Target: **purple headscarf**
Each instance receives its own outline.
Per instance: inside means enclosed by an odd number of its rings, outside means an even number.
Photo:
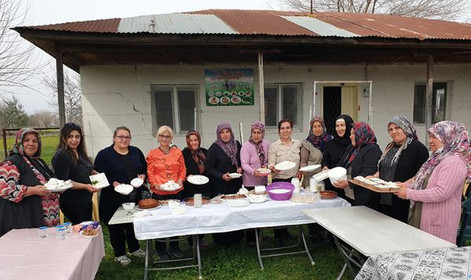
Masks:
[[[468,179],[471,179],[471,164],[470,141],[468,132],[462,123],[450,121],[442,121],[437,123],[428,130],[429,135],[433,135],[443,144],[442,148],[431,154],[429,158],[422,166],[416,175],[412,187],[414,189],[423,189],[426,187],[424,183],[426,179],[433,171],[436,166],[446,157],[450,155],[456,155],[465,163],[468,169]]]
[[[237,143],[234,137],[234,135],[231,127],[229,123],[222,123],[217,126],[216,135],[217,133],[217,139],[215,142],[225,153],[230,159],[233,166],[237,168],[239,167],[236,156],[237,156]],[[223,129],[228,129],[231,134],[230,140],[228,142],[224,142],[221,138],[220,134]]]

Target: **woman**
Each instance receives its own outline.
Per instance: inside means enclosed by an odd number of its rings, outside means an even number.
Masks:
[[[411,200],[411,213],[409,223],[429,233],[455,244],[461,213],[461,193],[466,178],[471,178],[471,165],[470,142],[468,131],[462,123],[447,121],[443,121],[435,124],[429,131],[429,143],[432,153],[428,159],[422,166],[413,179],[403,184],[397,194],[400,198]]]
[[[186,169],[186,177],[194,175],[198,175],[209,176],[205,165],[208,151],[204,148],[201,148],[201,137],[199,133],[195,130],[190,130],[186,135],[186,139],[187,147],[184,148],[182,152],[185,163]],[[211,185],[209,182],[203,185],[195,185],[191,183],[186,180],[184,183],[184,196],[185,198],[194,196],[194,194],[198,193],[205,197],[211,197]]]
[[[170,145],[174,135],[174,131],[169,126],[162,126],[158,129],[156,137],[158,138],[159,147],[150,151],[146,159],[147,163],[147,173],[148,179],[151,185],[152,197],[158,200],[176,199],[181,200],[183,192],[183,181],[185,180],[186,170],[185,164],[182,152],[175,146]],[[169,260],[169,253],[172,257],[179,258],[183,257],[183,254],[179,247],[178,241],[170,241],[168,254],[166,250],[166,244],[164,240],[157,240],[156,245],[156,249],[161,261]],[[161,188],[161,185],[166,183],[169,181],[173,181],[181,187],[173,191],[167,191]]]
[[[72,224],[77,224],[84,221],[88,221],[92,219],[92,194],[99,190],[91,185],[89,176],[97,172],[93,171],[93,166],[87,155],[81,127],[73,123],[66,123],[62,128],[60,132],[60,141],[56,152],[52,160],[52,164],[57,178],[63,180],[71,180],[73,187],[65,191],[60,197],[60,209]]]
[[[300,173],[298,173],[299,166],[300,162],[300,150],[301,144],[299,140],[292,138],[292,121],[287,119],[279,120],[278,127],[278,133],[280,138],[276,141],[270,145],[268,161],[269,161],[269,167],[275,174],[273,177],[273,182],[281,181],[290,182],[293,177],[300,178]],[[288,170],[284,170],[280,171],[275,169],[276,164],[283,161],[287,161],[294,162],[296,165],[292,168]]]
[[[347,148],[351,145],[350,134],[353,122],[353,120],[350,116],[346,115],[341,115],[336,118],[335,125],[335,130],[333,134],[333,139],[326,144],[323,153],[322,161],[321,163],[323,170],[331,169],[337,166],[345,152]],[[325,180],[325,190],[335,190],[341,198],[348,199],[345,195],[345,190],[336,188],[330,183],[330,180]]]
[[[216,134],[218,139],[211,145],[208,151],[207,164],[208,173],[210,176],[212,187],[212,195],[215,196],[219,194],[236,194],[242,185],[242,178],[232,178],[228,173],[242,173],[240,155],[241,145],[235,138],[231,127],[229,123],[222,123],[217,126]]]
[[[369,177],[381,178],[386,181],[401,182],[407,181],[413,177],[427,159],[429,155],[426,147],[422,143],[418,141],[416,131],[411,122],[405,116],[396,116],[388,123],[388,132],[392,140],[386,147],[378,163],[378,172],[374,175]],[[380,212],[392,217],[403,222],[407,223],[409,210],[409,201],[401,199],[391,194],[384,193],[380,195]]]
[[[59,203],[58,194],[47,191],[44,185],[53,175],[46,163],[40,158],[41,152],[41,141],[39,133],[31,128],[23,128],[17,132],[14,146],[8,157],[0,164],[0,221],[0,237],[12,229],[29,228],[44,226],[52,227],[59,223]]]
[[[135,235],[132,223],[113,225],[109,225],[108,222],[119,207],[126,202],[137,202],[137,196],[146,188],[142,186],[128,195],[123,195],[116,192],[113,188],[121,184],[130,184],[131,180],[138,177],[144,180],[146,177],[146,163],[145,158],[141,150],[134,146],[130,146],[131,136],[131,131],[126,127],[122,126],[115,129],[113,136],[113,144],[99,152],[95,159],[95,166],[97,171],[105,173],[107,179],[114,187],[105,188],[101,191],[99,208],[101,220],[107,226],[109,231],[111,244],[113,248],[115,256],[115,260],[123,265],[128,265],[131,261],[125,254],[126,240],[128,245],[129,253],[132,256],[145,257],[145,252],[141,250]]]
[[[251,189],[258,185],[267,185],[267,177],[258,173],[257,169],[268,166],[268,150],[270,145],[269,142],[264,139],[265,133],[265,125],[258,120],[251,125],[251,135],[248,141],[243,144],[241,150],[241,163],[243,171],[243,185],[250,190]]]
[[[304,167],[308,165],[320,164],[322,159],[326,144],[333,139],[332,135],[327,134],[325,125],[324,120],[320,117],[314,117],[310,122],[310,128],[308,137],[303,141],[301,145],[300,157],[300,168]],[[309,184],[309,177],[315,174],[316,172],[303,173],[303,179],[302,186],[305,187]]]
[[[361,176],[366,177],[375,174],[377,170],[377,165],[378,161],[381,156],[381,151],[379,147],[376,143],[376,138],[374,133],[368,124],[363,122],[355,122],[350,133],[350,137],[352,144],[348,148],[340,162],[339,165],[347,169],[347,174],[352,177]],[[354,193],[354,205],[363,205],[375,210],[379,210],[379,194],[370,190],[358,186],[350,185]],[[333,183],[334,187],[344,189],[349,186],[348,180],[340,180]]]
[[[274,182],[282,181],[286,182],[290,182],[293,177],[300,178],[300,173],[298,172],[300,160],[300,150],[301,144],[299,140],[292,138],[292,121],[287,119],[281,119],[278,124],[278,133],[280,137],[279,139],[270,145],[268,161],[269,161],[269,168],[275,173],[272,180]],[[291,236],[286,227],[281,229],[275,229],[274,232],[275,237],[278,241],[278,247],[285,247],[285,239],[291,239]],[[288,161],[296,163],[294,167],[288,170],[284,170],[280,171],[275,168],[276,164],[283,161]]]
[[[229,123],[222,123],[217,126],[216,134],[218,139],[211,145],[208,151],[207,164],[208,173],[210,176],[212,187],[212,195],[215,196],[219,194],[236,194],[242,185],[242,178],[232,178],[228,173],[242,173],[241,162],[240,157],[241,145],[235,138],[231,127]],[[230,245],[238,243],[243,237],[243,231],[234,231],[232,232],[213,234],[214,242],[223,245]]]

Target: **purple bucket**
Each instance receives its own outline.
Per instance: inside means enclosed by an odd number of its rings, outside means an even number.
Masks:
[[[280,201],[283,200],[289,200],[291,197],[294,189],[294,185],[288,182],[275,182],[267,186],[267,191],[271,199]]]

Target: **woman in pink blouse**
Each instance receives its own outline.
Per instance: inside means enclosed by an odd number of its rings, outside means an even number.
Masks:
[[[267,177],[262,175],[258,173],[257,169],[263,167],[267,167],[268,163],[268,156],[269,142],[264,139],[265,132],[265,128],[264,124],[259,121],[255,121],[251,126],[251,135],[248,141],[243,144],[241,150],[241,163],[243,171],[243,185],[251,189],[257,185],[267,185]]]

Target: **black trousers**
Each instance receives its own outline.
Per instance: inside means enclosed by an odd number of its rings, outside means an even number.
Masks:
[[[135,237],[134,229],[132,223],[127,223],[129,224],[124,224],[108,225],[108,228],[110,236],[110,242],[113,248],[115,256],[117,257],[125,255],[125,251],[126,241],[128,246],[129,252],[133,252],[141,248],[140,247],[138,241]]]
[[[85,221],[90,221],[92,218],[92,202],[90,201],[91,202],[81,203],[61,203],[60,208],[60,209],[67,218],[73,225],[78,224]]]

